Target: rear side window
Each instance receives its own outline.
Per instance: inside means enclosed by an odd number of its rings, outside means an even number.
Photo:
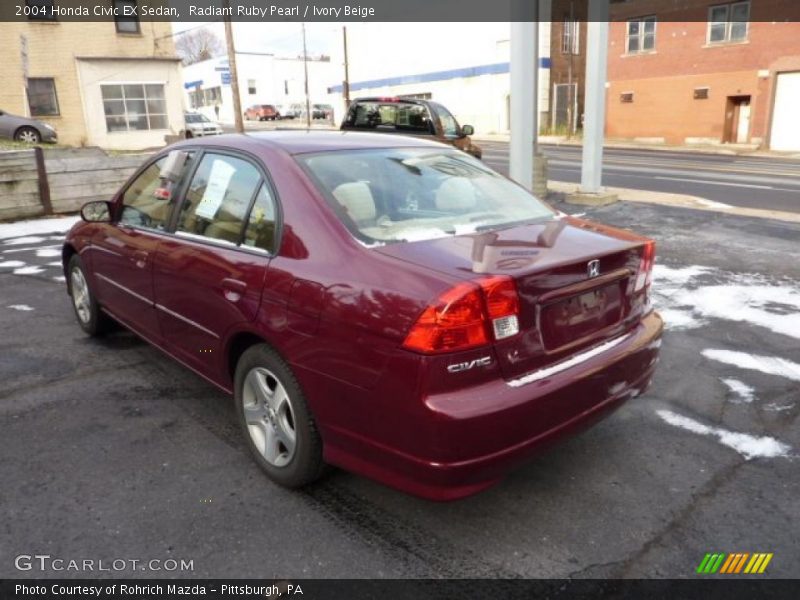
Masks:
[[[253,199],[261,184],[261,175],[254,165],[245,160],[227,155],[208,153],[203,156],[187,190],[178,220],[177,232],[191,236],[199,236],[237,245],[241,242],[245,223]]]
[[[346,120],[347,126],[363,129],[372,129],[414,133],[426,133],[431,134],[435,133],[429,110],[423,105],[398,103],[358,102],[351,108]]]
[[[261,184],[249,217],[243,243],[247,246],[261,249],[271,253],[275,253],[276,227],[276,213],[274,200],[266,184]]]

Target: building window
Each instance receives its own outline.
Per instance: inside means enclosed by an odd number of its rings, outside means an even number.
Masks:
[[[189,94],[191,104],[192,108],[198,108],[206,106],[215,106],[222,103],[221,87],[217,86],[212,88],[204,89],[197,89]]]
[[[651,16],[633,20],[627,21],[627,41],[626,46],[628,54],[647,52],[652,52],[655,48],[656,24],[656,16]]]
[[[117,33],[140,33],[140,26],[137,11],[137,0],[114,0],[115,14],[115,24]]]
[[[54,0],[25,0],[26,9],[25,13],[29,20],[39,20],[52,21],[57,19],[54,11]]]
[[[693,96],[695,100],[703,100],[709,98],[709,87],[702,87],[700,88],[695,88]]]
[[[748,24],[750,16],[750,1],[727,4],[709,7],[708,43],[721,43],[746,41],[748,32]]]
[[[248,79],[248,94],[253,95],[257,94],[256,80],[252,79]]]
[[[562,54],[578,55],[580,51],[580,42],[579,38],[580,34],[580,26],[578,21],[565,19],[563,23],[562,48]]]
[[[620,94],[620,102],[623,103],[633,103],[634,97],[634,93],[632,92],[625,92]]]
[[[101,86],[105,117],[108,132],[122,132],[138,130],[155,130],[168,128],[164,87],[162,84],[109,84]]]
[[[29,78],[27,91],[30,111],[31,116],[57,116],[60,114],[54,79],[52,78]]]

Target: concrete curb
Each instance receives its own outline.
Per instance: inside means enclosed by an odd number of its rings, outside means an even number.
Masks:
[[[739,207],[735,207],[696,196],[620,188],[608,187],[602,190],[607,193],[616,195],[623,201],[665,205],[714,212],[739,216],[779,220],[789,222],[800,223],[800,213]],[[566,194],[567,198],[578,190],[577,184],[549,181],[548,186],[549,191]]]
[[[795,160],[800,160],[800,153],[787,153],[764,150],[756,150],[748,148],[714,147],[699,145],[675,146],[659,144],[651,144],[606,140],[604,148],[611,149],[642,150],[646,151],[650,150],[658,152],[685,153],[690,154],[694,153],[731,156],[746,156]],[[567,139],[557,136],[540,136],[538,140],[540,144],[553,146],[582,147],[582,139]],[[483,142],[509,142],[509,134],[484,134],[472,136],[473,141],[479,144]]]

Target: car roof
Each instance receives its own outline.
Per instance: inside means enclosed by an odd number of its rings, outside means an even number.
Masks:
[[[423,138],[381,133],[370,133],[350,131],[273,130],[269,131],[240,134],[228,134],[206,139],[179,143],[179,145],[197,144],[202,145],[224,146],[235,149],[245,146],[261,146],[281,149],[290,154],[300,154],[326,151],[359,150],[365,149],[427,147],[452,150],[451,146]]]

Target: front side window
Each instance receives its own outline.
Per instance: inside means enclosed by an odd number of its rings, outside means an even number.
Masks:
[[[747,37],[750,14],[750,1],[713,6],[709,8],[708,43],[720,43],[744,41]]]
[[[137,0],[114,0],[115,16],[114,16],[116,31],[120,33],[139,33],[140,29],[139,20],[137,14]]]
[[[655,48],[656,22],[656,16],[652,16],[643,18],[627,21],[627,34],[626,49],[627,53],[632,54],[644,52],[652,52]]]
[[[125,191],[122,198],[123,205],[119,223],[126,225],[159,229],[164,229],[169,218],[170,210],[170,204],[169,199],[161,198],[157,192],[161,187],[160,173],[166,159],[161,158],[150,165],[141,173]]]
[[[305,155],[298,157],[334,210],[355,237],[366,243],[395,243],[486,231],[514,224],[553,219],[555,212],[522,188],[492,170],[483,163],[460,152],[413,148],[329,152]]]
[[[236,245],[241,243],[246,219],[255,195],[261,184],[261,175],[254,165],[245,160],[227,155],[209,153],[204,155],[189,185],[179,217],[177,232],[190,236],[199,236]]]
[[[124,132],[138,130],[159,130],[168,128],[164,84],[147,84],[135,83],[133,84],[106,84],[101,86],[104,110],[108,132]]]
[[[30,112],[31,116],[59,116],[59,108],[55,85],[53,78],[28,78],[28,97]]]

